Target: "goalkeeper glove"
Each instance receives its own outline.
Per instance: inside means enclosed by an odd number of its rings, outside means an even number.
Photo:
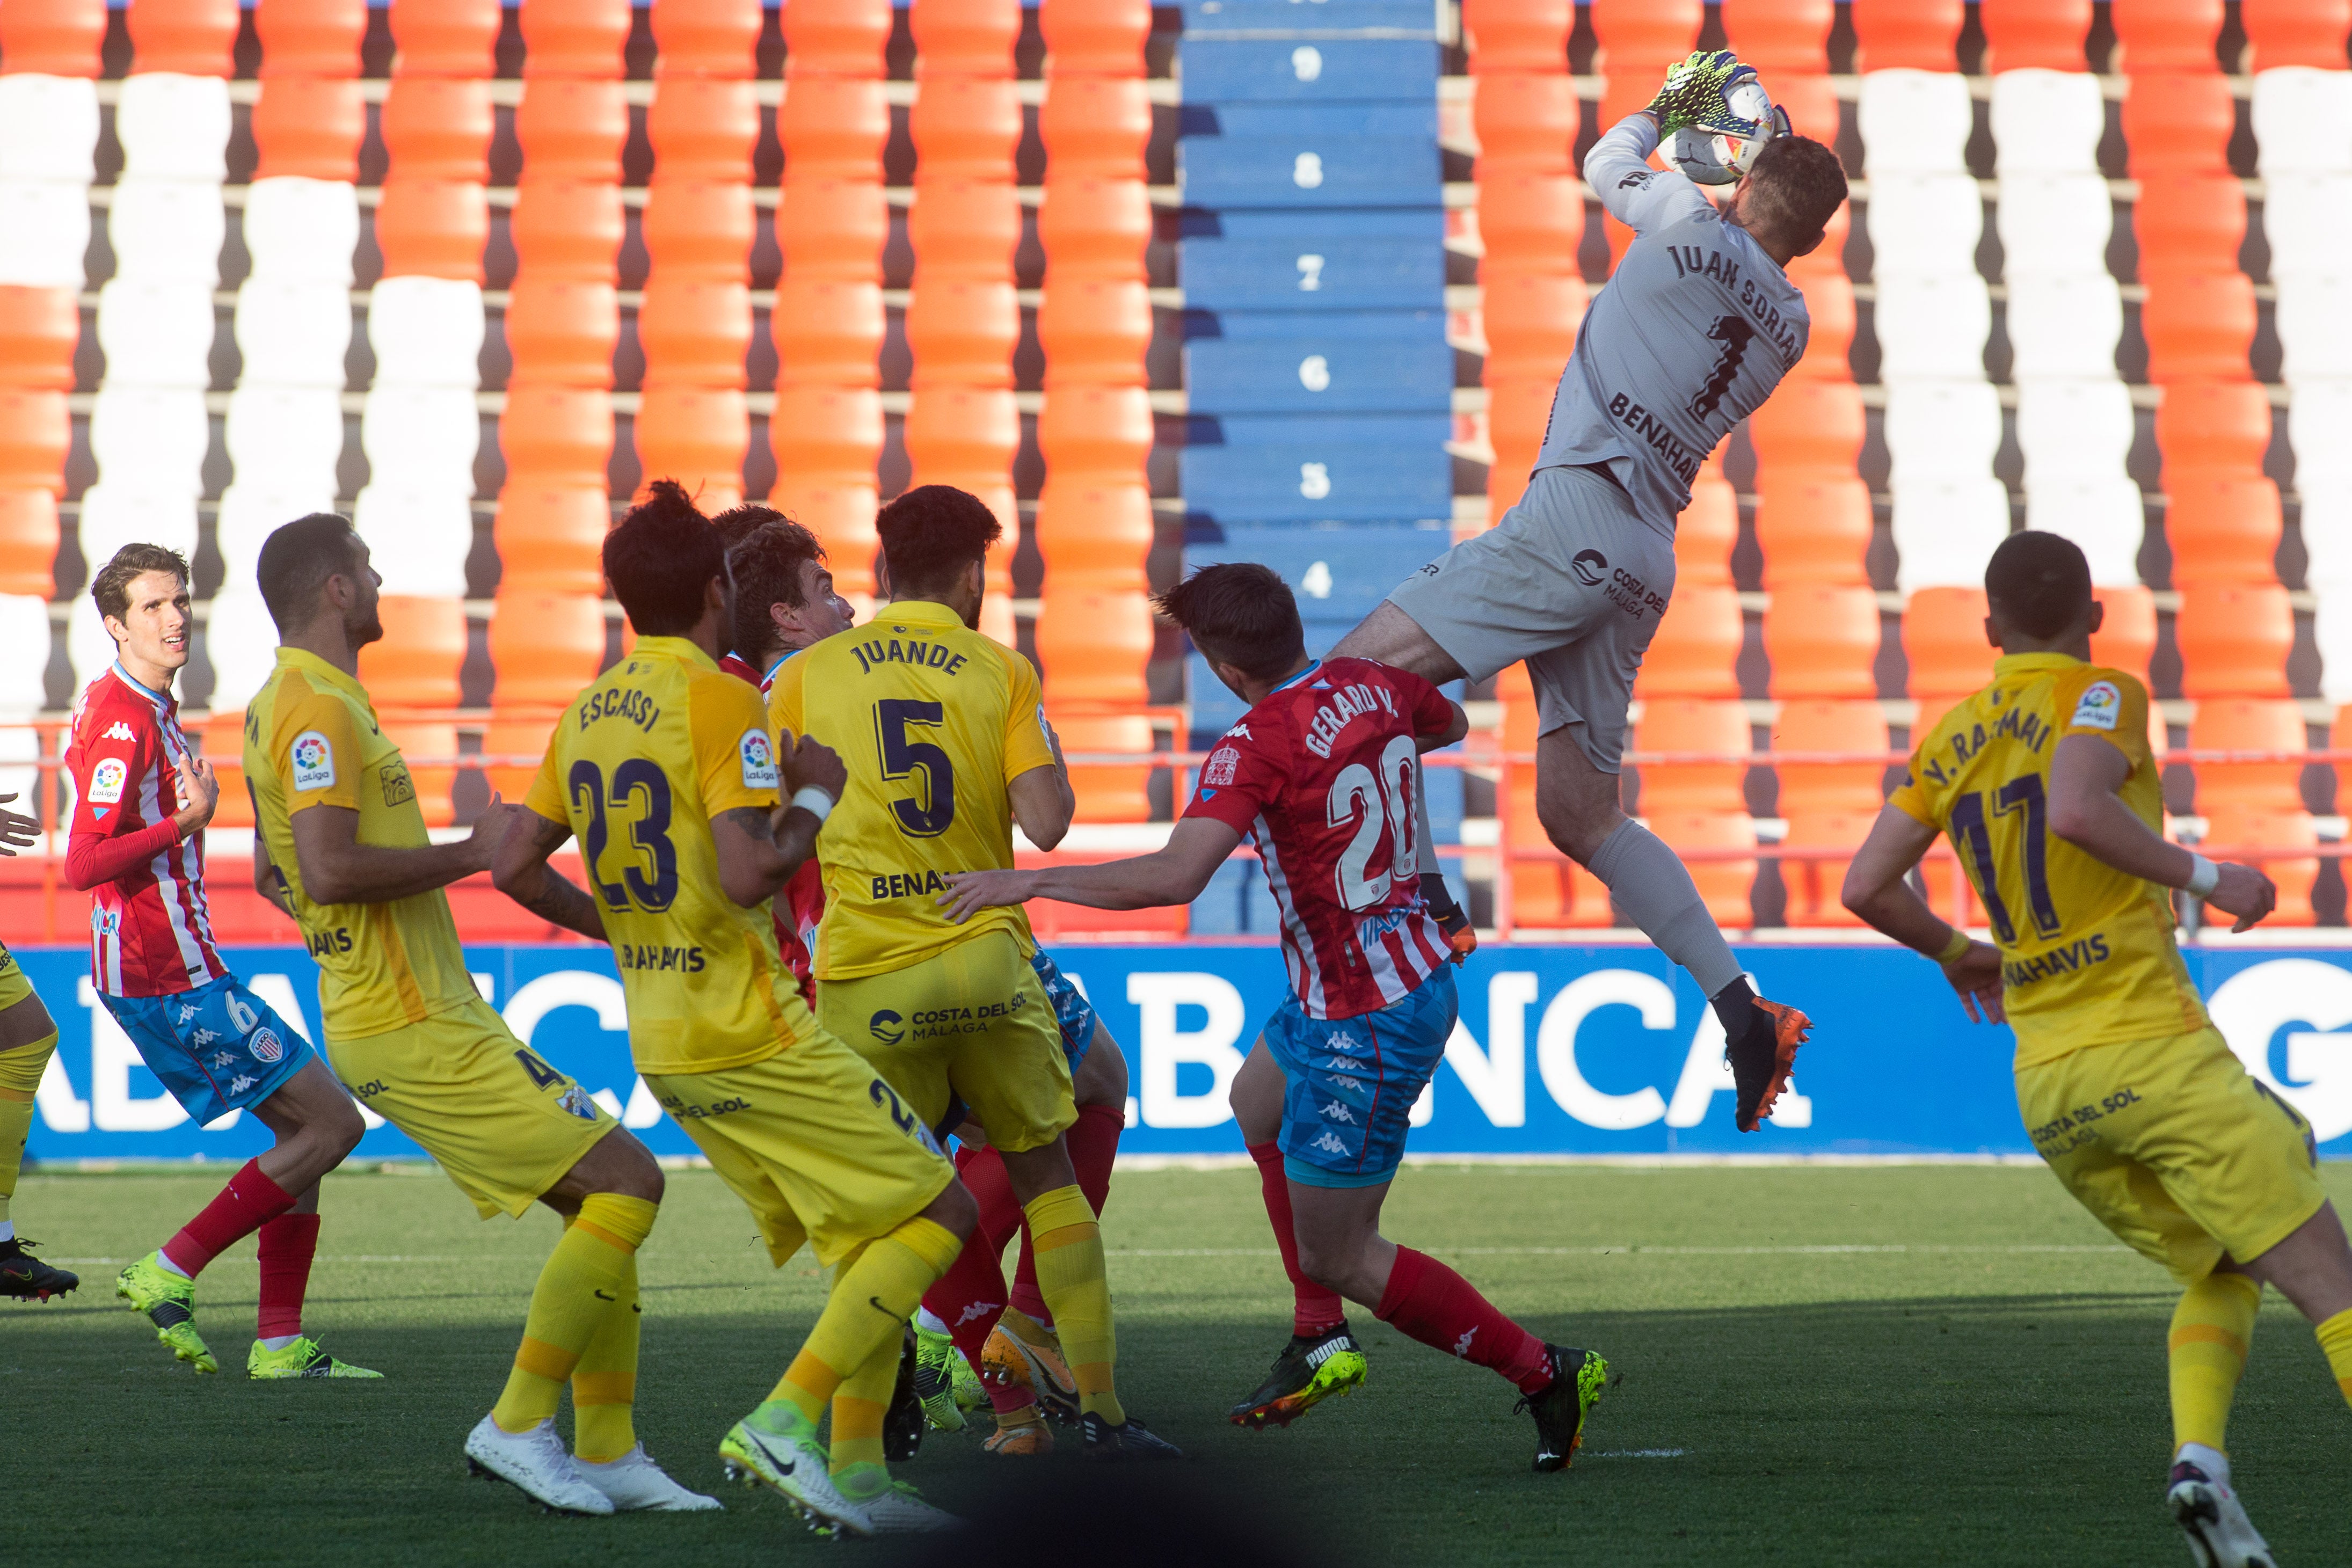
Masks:
[[[1657,119],[1662,133],[1669,134],[1691,127],[1730,130],[1743,129],[1748,123],[1731,112],[1727,95],[1738,84],[1756,78],[1755,68],[1742,63],[1728,50],[1696,51],[1668,69],[1664,84],[1647,110]]]

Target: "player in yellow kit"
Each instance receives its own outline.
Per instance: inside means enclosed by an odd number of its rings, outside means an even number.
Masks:
[[[637,1359],[635,1254],[655,1220],[664,1179],[649,1153],[569,1079],[520,1043],[475,989],[444,891],[447,884],[488,868],[492,852],[519,811],[494,800],[465,841],[432,843],[407,767],[357,679],[359,648],[383,635],[368,547],[342,517],[317,513],[275,529],[258,552],[257,584],[282,638],[274,672],[247,706],[242,764],[256,803],[256,887],[298,922],[320,969],[326,1058],[346,1090],[425,1147],[486,1218],[545,1202],[568,1226],[539,1278],[506,1391],[466,1440],[470,1463],[557,1511],[582,1513],[717,1506],[678,1487],[636,1446],[629,1416]],[[578,1458],[566,1451],[552,1422],[567,1382],[576,1408]]]
[[[583,690],[557,722],[521,825],[502,848],[493,874],[500,888],[551,921],[612,946],[626,994],[633,1059],[650,1088],[751,1210],[778,1267],[807,1242],[835,1283],[813,1333],[767,1401],[726,1435],[719,1450],[730,1470],[773,1485],[815,1524],[861,1534],[950,1529],[957,1522],[887,1476],[882,1435],[908,1320],[972,1229],[977,1211],[928,1129],[856,1053],[815,1024],[780,952],[768,902],[805,861],[844,782],[840,759],[814,741],[774,750],[758,692],[717,664],[732,616],[732,584],[720,536],[675,482],[664,481],[605,538],[603,566],[640,639],[626,657]],[[576,834],[593,895],[547,868],[548,855]],[[817,1435],[828,1403],[833,1416],[831,1451]],[[780,778],[793,792],[779,808]]]
[[[827,900],[813,960],[822,1021],[873,1063],[926,1124],[938,1126],[961,1102],[1000,1153],[1033,1237],[1039,1283],[1077,1385],[1087,1452],[1099,1458],[1168,1458],[1177,1450],[1127,1417],[1115,1391],[1115,1338],[1097,1215],[1081,1192],[1064,1134],[1078,1116],[1055,1013],[1030,962],[1034,942],[1019,907],[992,908],[958,925],[937,903],[952,873],[1012,867],[1013,821],[1034,844],[1050,849],[1066,833],[1076,800],[1043,716],[1038,678],[1026,658],[975,631],[984,594],[986,553],[1002,527],[978,497],[944,486],[908,490],[877,515],[890,599],[867,623],[823,641],[782,664],[771,689],[770,716],[784,735],[811,735],[842,755],[849,782],[821,847]]]
[[[2272,911],[2275,889],[2254,867],[2212,862],[2163,840],[2160,779],[2147,740],[2147,694],[2133,676],[2087,662],[2101,616],[2082,551],[2058,535],[2029,531],[2004,539],[1987,568],[1988,634],[2002,651],[1992,682],[1927,733],[1847,875],[1844,904],[1880,931],[1939,961],[1971,1016],[2013,1025],[2019,1105],[2036,1148],[2070,1192],[2120,1239],[2168,1270],[2185,1289],[2170,1330],[2170,1383],[2176,1444],[2167,1501],[2202,1568],[2268,1568],[2273,1560],[2231,1489],[2222,1438],[2264,1284],[2275,1285],[2313,1323],[2335,1376],[2352,1400],[2352,1248],[2315,1176],[2312,1131],[2301,1116],[2249,1075],[2207,1016],[2176,946],[2169,889],[2181,888],[2248,927]],[[1939,833],[1948,833],[1987,913],[1994,943],[1976,943],[1936,916],[1904,879]]]
[[[28,1244],[16,1234],[9,1210],[33,1117],[36,1093],[58,1042],[57,1028],[16,961],[0,943],[0,1296],[45,1301],[78,1289],[79,1275],[47,1264],[30,1255]],[[4,809],[16,795],[0,792],[0,857],[13,857],[16,851],[37,841],[40,830],[37,820]]]

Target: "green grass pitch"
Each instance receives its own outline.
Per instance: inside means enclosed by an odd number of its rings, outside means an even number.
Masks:
[[[1287,1296],[1248,1170],[1122,1174],[1107,1215],[1127,1403],[1192,1452],[1191,1482],[1291,1511],[1334,1563],[1866,1564],[2177,1564],[2189,1559],[2159,1501],[2168,1444],[2164,1338],[2173,1294],[2157,1269],[2116,1247],[2041,1170],[1990,1167],[1686,1168],[1411,1167],[1389,1202],[1389,1234],[1442,1255],[1547,1337],[1602,1350],[1620,1373],[1570,1472],[1531,1474],[1532,1429],[1500,1381],[1355,1316],[1373,1360],[1370,1383],[1282,1433],[1244,1434],[1223,1422],[1287,1333]],[[11,1427],[0,1472],[11,1546],[26,1563],[623,1564],[887,1561],[882,1548],[808,1538],[773,1500],[720,1485],[714,1443],[770,1386],[815,1312],[820,1285],[806,1257],[772,1271],[740,1207],[710,1174],[678,1172],[643,1262],[646,1310],[639,1431],[679,1479],[727,1500],[726,1514],[553,1521],[509,1489],[467,1479],[459,1445],[498,1391],[554,1218],[483,1224],[437,1175],[331,1176],[309,1322],[342,1356],[387,1372],[384,1383],[250,1384],[241,1375],[257,1287],[249,1242],[203,1278],[198,1317],[225,1371],[205,1379],[173,1363],[110,1290],[115,1266],[156,1243],[217,1188],[218,1171],[171,1176],[27,1176],[14,1205],[20,1226],[86,1281],[67,1301],[0,1307],[0,1396]],[[2303,1321],[2272,1293],[2231,1433],[2241,1493],[2286,1563],[2352,1563],[2352,1420]],[[979,1509],[1016,1463],[982,1455],[977,1434],[932,1437],[904,1474],[948,1508]],[[1044,1464],[1079,1489],[1089,1480],[1071,1445]],[[2340,1206],[2352,1195],[2352,1166],[2326,1171]]]

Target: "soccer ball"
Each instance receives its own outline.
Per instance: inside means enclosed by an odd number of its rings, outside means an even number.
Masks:
[[[1751,76],[1732,87],[1726,99],[1738,123],[1714,127],[1687,127],[1675,132],[1671,158],[1675,166],[1693,182],[1705,185],[1727,185],[1736,183],[1749,171],[1765,143],[1775,136],[1788,134],[1790,129],[1786,110],[1772,103],[1760,83]]]

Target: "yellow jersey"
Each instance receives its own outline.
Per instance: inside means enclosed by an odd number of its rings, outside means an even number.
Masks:
[[[1017,906],[984,910],[960,925],[946,919],[938,901],[950,873],[1013,866],[1009,781],[1055,759],[1044,724],[1038,675],[1024,656],[966,627],[952,610],[938,603],[909,600],[883,606],[873,621],[816,644],[782,665],[770,694],[770,717],[780,730],[812,736],[841,755],[848,772],[847,792],[826,822],[819,845],[827,900],[812,960],[818,980],[856,977],[903,967],[994,929],[1012,930],[1024,956],[1034,949],[1025,915]]]
[[[2017,1037],[2017,1064],[2032,1066],[2086,1046],[2172,1037],[2202,1029],[2206,1014],[2173,938],[2175,922],[2168,890],[2109,866],[2047,831],[2050,762],[2061,739],[2092,735],[2119,748],[2132,767],[2119,797],[2151,830],[2162,830],[2161,779],[2148,743],[2147,695],[2134,677],[2060,653],[2003,655],[1991,684],[1953,709],[1915,748],[1906,778],[1890,802],[1927,826],[1948,833],[2004,956],[2004,1006]]]
[[[405,761],[381,728],[368,696],[356,679],[307,651],[279,647],[271,676],[247,707],[241,764],[253,796],[259,842],[284,876],[298,921],[320,973],[320,998],[326,1036],[354,1040],[401,1028],[478,1000],[446,894],[441,889],[377,904],[320,904],[305,892],[290,830],[292,815],[319,805],[356,810],[359,843],[391,848],[422,848],[431,842]]]
[[[624,983],[635,1065],[644,1073],[693,1074],[720,1071],[765,1060],[816,1028],[780,954],[770,909],[736,905],[721,888],[711,821],[737,808],[771,811],[778,802],[778,774],[764,711],[756,688],[724,672],[693,642],[677,637],[648,637],[580,694],[561,717],[524,803],[534,814],[572,828]]]

